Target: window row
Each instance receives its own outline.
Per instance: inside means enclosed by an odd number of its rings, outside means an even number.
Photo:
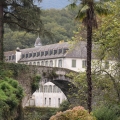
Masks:
[[[49,85],[50,86],[44,85],[46,86],[40,86],[39,90],[35,91],[38,92],[51,93],[61,93],[62,92],[61,89],[54,85],[55,86]]]
[[[47,101],[48,101],[48,105],[51,106],[51,98],[48,98],[48,100],[47,100],[47,98],[45,98],[44,103],[45,105],[47,105]],[[60,101],[60,98],[58,98],[58,101],[54,101],[54,102],[58,102],[58,106],[60,106],[61,101]],[[48,101],[49,100],[49,101]]]
[[[62,67],[62,59],[57,60],[59,61],[55,60],[54,61],[52,60],[38,61],[28,62],[24,62],[24,64],[31,65],[45,66],[56,67]]]
[[[52,55],[61,54],[65,54],[66,53],[68,49],[66,48],[62,49],[55,50],[43,51],[35,52],[31,52],[24,54],[22,54],[22,58],[26,58],[37,57],[42,56],[40,57],[45,56],[50,55],[48,56]]]
[[[8,59],[6,56],[6,60],[10,60],[8,61],[12,60],[15,60],[16,59],[16,55],[10,55],[12,56],[8,56]]]
[[[110,61],[105,61],[103,62],[103,66],[105,69],[109,69],[109,65],[110,67],[109,62]],[[87,66],[87,61],[86,60],[82,60],[82,68],[86,68]],[[77,65],[76,64],[76,60],[74,58],[72,61],[72,66],[74,69]]]
[[[86,68],[87,65],[87,61],[86,60],[82,60],[82,68]],[[76,68],[76,60],[74,58],[72,61],[72,67],[75,68]]]

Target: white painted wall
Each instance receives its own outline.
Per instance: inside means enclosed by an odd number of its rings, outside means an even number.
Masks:
[[[63,62],[64,66],[63,64],[64,68],[65,68],[76,71],[80,71],[84,72],[85,70],[85,68],[82,68],[82,61],[86,59],[71,58],[64,58],[64,64]],[[72,60],[76,60],[76,67],[72,67]]]
[[[34,106],[41,107],[56,107],[58,108],[61,103],[65,100],[67,99],[63,92],[55,85],[53,83],[49,82],[48,82],[44,84],[42,91],[40,91],[40,89],[33,93],[32,98],[29,99],[26,105],[27,106],[33,106],[33,102],[34,104]],[[52,88],[52,92],[49,91],[48,88],[51,84]],[[46,85],[47,91],[44,91],[44,88]],[[54,87],[56,88],[54,92],[53,88]],[[59,92],[56,91],[59,89]]]

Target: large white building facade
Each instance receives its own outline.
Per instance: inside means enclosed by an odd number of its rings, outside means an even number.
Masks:
[[[41,41],[42,40],[38,37],[33,48],[21,49],[17,48],[16,51],[9,51],[4,53],[5,55],[5,61],[7,62],[11,62],[24,64],[29,65],[45,66],[54,67],[60,67],[65,68],[76,71],[81,71],[81,72],[85,71],[86,67],[86,42],[82,41],[73,47],[71,49],[71,44],[67,43],[69,42],[64,42],[55,44],[47,45],[42,46]],[[28,100],[27,106],[30,105],[38,106],[43,107],[59,107],[60,104],[65,100],[66,100],[66,96],[64,94],[57,86],[50,82],[40,85],[40,89],[35,92],[30,100]],[[95,55],[92,55],[92,59],[97,59],[93,56]],[[109,64],[107,61],[107,66],[108,68]]]

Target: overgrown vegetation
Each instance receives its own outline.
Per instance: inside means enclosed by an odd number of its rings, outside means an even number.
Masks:
[[[93,111],[93,115],[98,119],[96,120],[120,120],[120,106],[116,105],[104,105],[106,106],[102,106]]]
[[[57,112],[57,108],[50,108],[46,107],[48,108],[43,107],[45,108],[39,107],[26,107],[24,110],[24,119],[27,120],[49,120],[49,118]]]
[[[0,67],[3,69],[0,69],[0,120],[11,120],[17,117],[18,117],[18,113],[17,113],[19,105],[20,107],[21,101],[24,95],[22,87],[21,87],[17,81],[11,78],[13,75],[13,71],[11,70],[5,70],[2,68],[5,64],[2,65],[2,63],[0,63]]]
[[[32,81],[31,85],[32,89],[32,93],[36,91],[38,88],[39,90],[39,84],[41,77],[40,75],[35,75],[32,77]]]

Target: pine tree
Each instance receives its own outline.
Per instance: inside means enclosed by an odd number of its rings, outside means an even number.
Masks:
[[[40,8],[39,8],[35,5],[34,4],[34,0],[0,0],[0,61],[3,61],[4,56],[3,53],[3,42],[4,28],[4,24],[8,24],[9,27],[13,30],[26,30],[28,32],[32,31],[35,32],[39,32],[39,34],[41,34],[45,32],[44,27],[40,18],[41,12]],[[35,0],[39,2],[42,0]]]

